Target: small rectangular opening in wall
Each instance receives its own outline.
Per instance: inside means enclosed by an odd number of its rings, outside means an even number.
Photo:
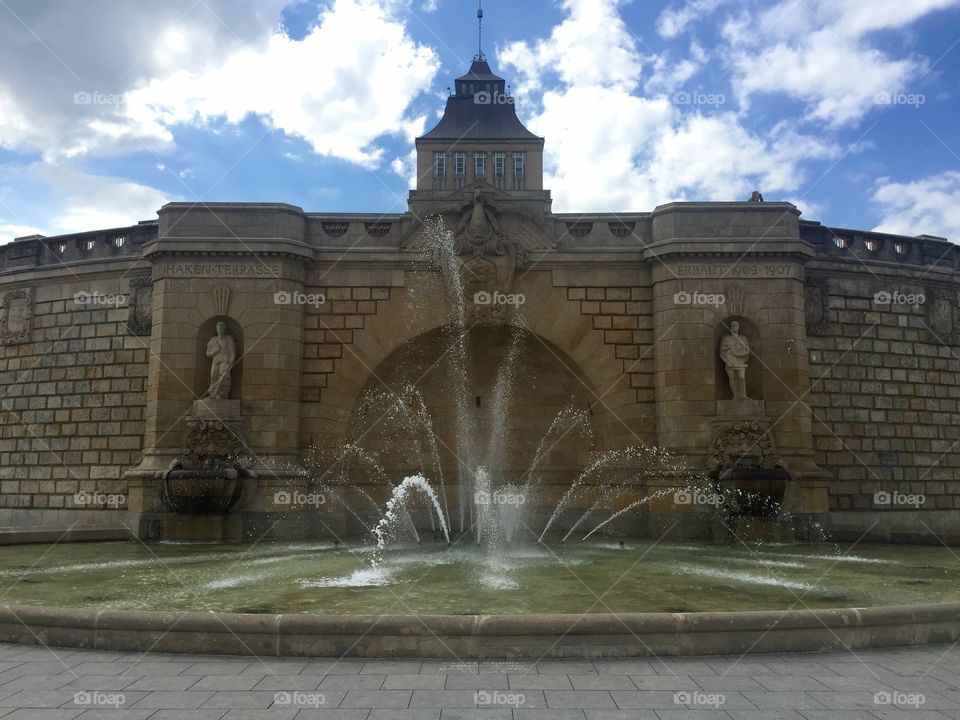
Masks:
[[[475,404],[476,408],[481,408],[482,402],[481,396],[476,396],[475,400]]]

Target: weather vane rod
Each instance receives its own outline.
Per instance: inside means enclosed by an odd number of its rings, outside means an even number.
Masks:
[[[482,49],[482,21],[484,16],[484,12],[482,8],[482,0],[478,0],[478,8],[477,12],[478,24],[478,49],[477,60],[485,60],[485,56]]]

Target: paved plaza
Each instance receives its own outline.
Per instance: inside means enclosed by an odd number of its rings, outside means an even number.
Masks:
[[[920,720],[960,720],[960,647],[934,646],[844,652],[652,659],[500,661],[393,660],[266,658],[126,653],[0,645],[0,717],[4,720],[180,720],[473,720],[669,720],[689,718],[751,720],[867,720],[905,718]]]

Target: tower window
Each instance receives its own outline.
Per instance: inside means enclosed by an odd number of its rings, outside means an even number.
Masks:
[[[494,152],[494,173],[496,177],[504,177],[505,175],[506,152]]]
[[[526,153],[524,152],[516,152],[513,154],[514,166],[514,177],[525,177]]]
[[[478,178],[482,178],[486,176],[486,154],[483,152],[475,152],[474,161],[475,159],[474,176]]]
[[[460,177],[465,176],[466,170],[466,152],[456,152],[454,155],[454,160],[455,176]]]
[[[445,177],[447,173],[447,167],[446,154],[443,152],[434,152],[434,173],[435,177]]]

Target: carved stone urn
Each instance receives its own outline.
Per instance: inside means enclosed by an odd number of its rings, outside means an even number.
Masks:
[[[162,500],[166,510],[188,514],[226,514],[236,508],[242,498],[244,479],[253,476],[244,457],[249,454],[243,436],[243,421],[240,411],[240,401],[204,398],[195,402],[188,416],[184,455],[177,458],[158,476],[162,481]]]

